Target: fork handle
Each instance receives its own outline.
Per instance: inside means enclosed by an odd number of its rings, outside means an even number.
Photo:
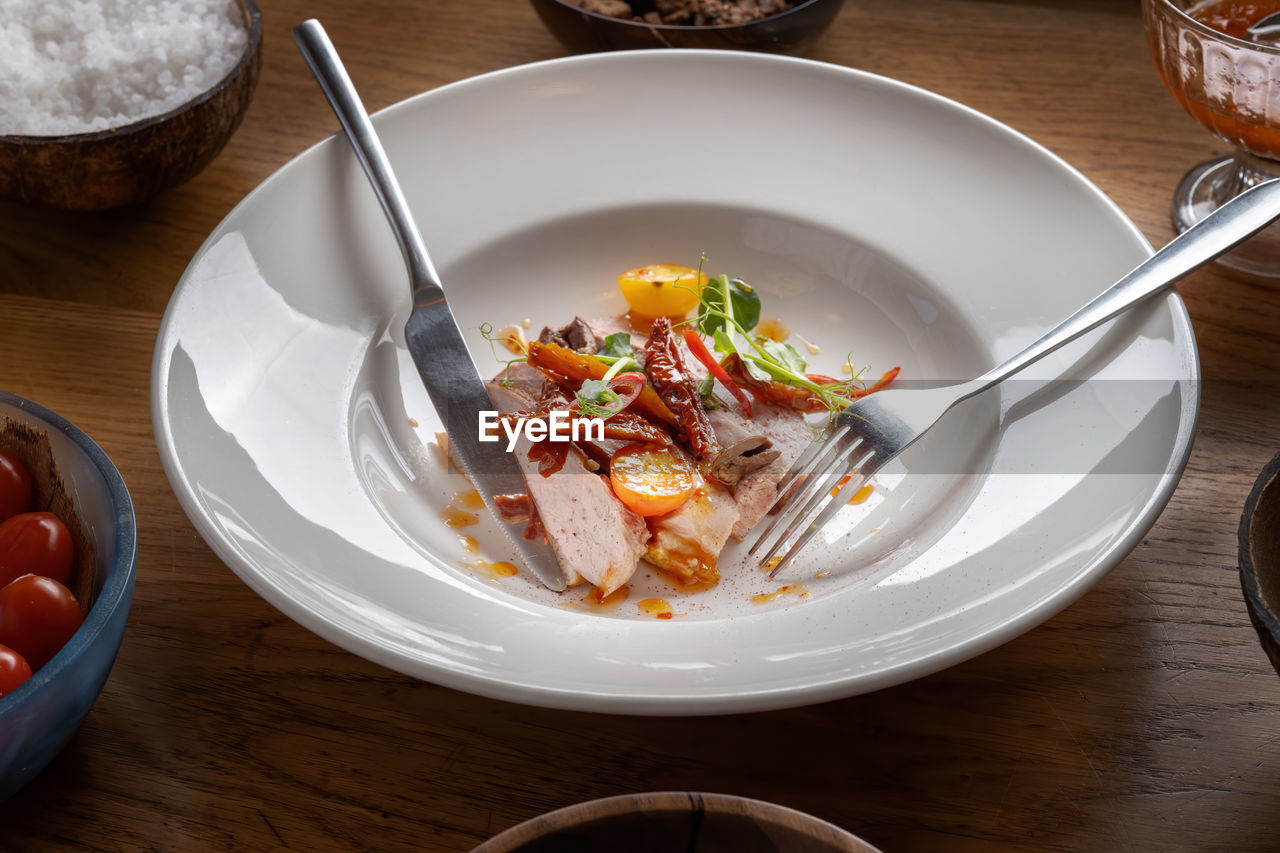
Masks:
[[[1280,179],[1273,179],[1252,188],[1231,199],[1148,258],[1113,285],[1042,337],[1006,361],[971,382],[963,395],[967,397],[986,389],[1116,316],[1137,303],[1163,291],[1175,282],[1233,247],[1280,217]]]

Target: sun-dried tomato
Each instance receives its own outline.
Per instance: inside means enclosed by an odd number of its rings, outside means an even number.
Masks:
[[[698,459],[706,459],[718,453],[720,448],[693,381],[684,366],[669,319],[659,318],[653,322],[646,350],[646,370],[653,388],[675,417],[678,426]]]

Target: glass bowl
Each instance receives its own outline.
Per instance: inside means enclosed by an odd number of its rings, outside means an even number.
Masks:
[[[1162,80],[1177,102],[1206,129],[1235,148],[1231,154],[1198,164],[1186,173],[1175,190],[1172,208],[1173,225],[1181,233],[1235,195],[1259,183],[1280,176],[1280,47],[1226,34],[1192,16],[1203,16],[1207,5],[1223,6],[1198,0],[1143,0],[1142,6],[1149,47]],[[1250,276],[1268,279],[1280,278],[1280,227],[1273,226],[1220,259],[1220,263]],[[1232,3],[1232,7],[1253,7],[1255,21],[1269,11],[1261,4]],[[1234,29],[1244,35],[1243,21]]]

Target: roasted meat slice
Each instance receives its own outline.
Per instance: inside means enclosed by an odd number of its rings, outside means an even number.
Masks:
[[[732,536],[737,541],[744,539],[751,528],[765,515],[776,499],[778,484],[794,462],[813,439],[813,431],[801,415],[793,410],[758,402],[753,408],[754,417],[749,419],[735,409],[723,408],[708,413],[708,417],[721,444],[730,447],[766,435],[773,445],[768,452],[777,454],[767,465],[743,473],[733,489],[733,497],[739,516],[733,527]]]
[[[530,496],[538,517],[570,583],[584,579],[599,588],[602,595],[608,595],[631,578],[650,537],[645,521],[617,500],[605,479],[588,469],[585,457],[575,448],[570,448],[561,468],[549,476],[540,475],[537,460],[530,458],[531,443],[522,436],[513,450],[528,482]],[[490,395],[500,412],[529,411],[537,401],[515,387],[495,383],[489,385]]]
[[[648,519],[653,537],[644,556],[651,563],[677,580],[680,584],[695,588],[705,588],[714,585],[719,579],[718,558],[739,518],[739,511],[729,490],[713,481],[707,481],[699,492],[674,512]]]

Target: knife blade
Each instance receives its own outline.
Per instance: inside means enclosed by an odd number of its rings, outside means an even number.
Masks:
[[[499,443],[480,442],[480,411],[496,409],[480,377],[455,318],[446,301],[444,290],[374,127],[336,51],[320,23],[312,18],[294,27],[294,39],[344,129],[390,223],[408,268],[413,307],[405,328],[406,345],[431,400],[442,421],[459,464],[528,569],[548,588],[561,592],[567,585],[554,548],[544,539],[524,539],[524,523],[505,524],[495,509],[496,496],[527,494],[529,489],[516,458]]]

